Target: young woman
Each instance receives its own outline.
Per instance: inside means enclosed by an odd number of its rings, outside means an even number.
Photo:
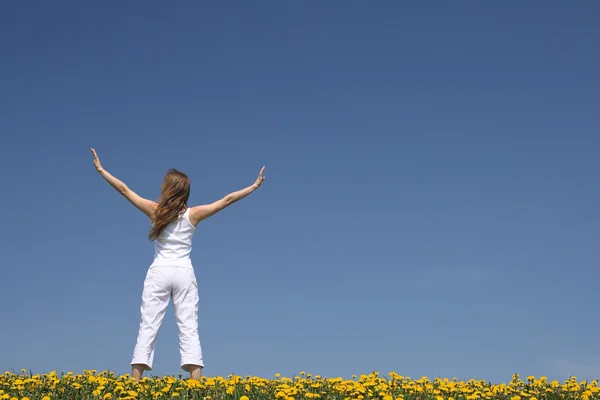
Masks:
[[[145,370],[152,370],[155,344],[160,327],[170,300],[172,298],[178,327],[181,361],[181,367],[184,371],[189,372],[192,379],[200,379],[204,365],[198,331],[198,291],[196,279],[190,257],[192,244],[192,238],[198,223],[222,210],[253,192],[260,187],[264,179],[262,168],[254,184],[243,189],[232,193],[213,203],[189,208],[187,203],[190,192],[190,180],[185,174],[174,169],[169,170],[162,183],[162,189],[158,203],[141,197],[103,168],[95,150],[92,147],[95,168],[107,182],[136,207],[150,218],[152,225],[148,237],[155,242],[154,259],[148,270],[144,283],[141,307],[141,318],[137,340],[132,359],[132,375],[138,382]]]

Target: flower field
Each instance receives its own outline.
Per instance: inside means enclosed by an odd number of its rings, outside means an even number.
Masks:
[[[351,399],[412,400],[443,400],[506,399],[514,400],[569,399],[600,399],[600,388],[597,381],[583,382],[573,378],[563,382],[549,381],[544,377],[523,379],[516,375],[508,383],[496,384],[478,380],[460,381],[453,379],[429,379],[425,377],[413,379],[392,373],[385,377],[376,372],[346,380],[339,378],[326,378],[303,373],[299,377],[289,378],[277,376],[273,379],[234,376],[222,377],[204,377],[199,381],[169,377],[144,377],[138,384],[128,375],[118,376],[111,372],[86,371],[77,375],[70,373],[58,375],[54,372],[41,375],[30,375],[23,371],[19,374],[8,372],[0,376],[0,399],[16,400],[61,399],[75,400],[122,399],[166,399],[253,400],[280,399],[284,400],[319,399],[347,400]]]

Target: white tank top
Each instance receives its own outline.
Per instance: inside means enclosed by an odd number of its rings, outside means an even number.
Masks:
[[[179,215],[179,217],[163,228],[158,238],[155,239],[155,245],[154,260],[150,267],[159,266],[173,266],[193,268],[191,261],[192,238],[196,229],[191,222],[189,218],[190,208],[187,208],[185,212]]]

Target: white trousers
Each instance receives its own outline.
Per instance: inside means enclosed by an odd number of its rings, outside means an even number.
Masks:
[[[155,344],[170,299],[173,298],[174,310],[178,327],[181,362],[181,367],[184,371],[189,372],[189,365],[197,365],[204,367],[198,329],[198,306],[199,298],[196,277],[193,269],[186,267],[172,267],[154,266],[149,268],[144,283],[141,308],[141,318],[137,340],[131,364],[145,364],[145,370],[151,370],[153,364]]]

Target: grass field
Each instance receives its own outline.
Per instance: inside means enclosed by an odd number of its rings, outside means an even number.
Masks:
[[[347,400],[351,399],[412,400],[443,400],[506,399],[515,400],[600,399],[600,388],[597,381],[581,382],[574,377],[564,382],[549,381],[544,377],[528,377],[523,379],[516,374],[508,383],[496,384],[478,380],[460,381],[453,379],[413,379],[393,373],[383,376],[376,372],[347,380],[340,378],[327,378],[303,373],[297,377],[289,378],[277,376],[272,379],[234,376],[222,377],[205,377],[200,381],[170,377],[144,377],[138,384],[128,375],[118,376],[111,372],[84,371],[81,375],[52,373],[40,375],[27,374],[24,370],[19,373],[7,372],[0,376],[0,398],[11,400],[43,400],[66,399],[70,400],[95,399],[166,399],[253,400],[280,399],[284,400],[323,399]]]

